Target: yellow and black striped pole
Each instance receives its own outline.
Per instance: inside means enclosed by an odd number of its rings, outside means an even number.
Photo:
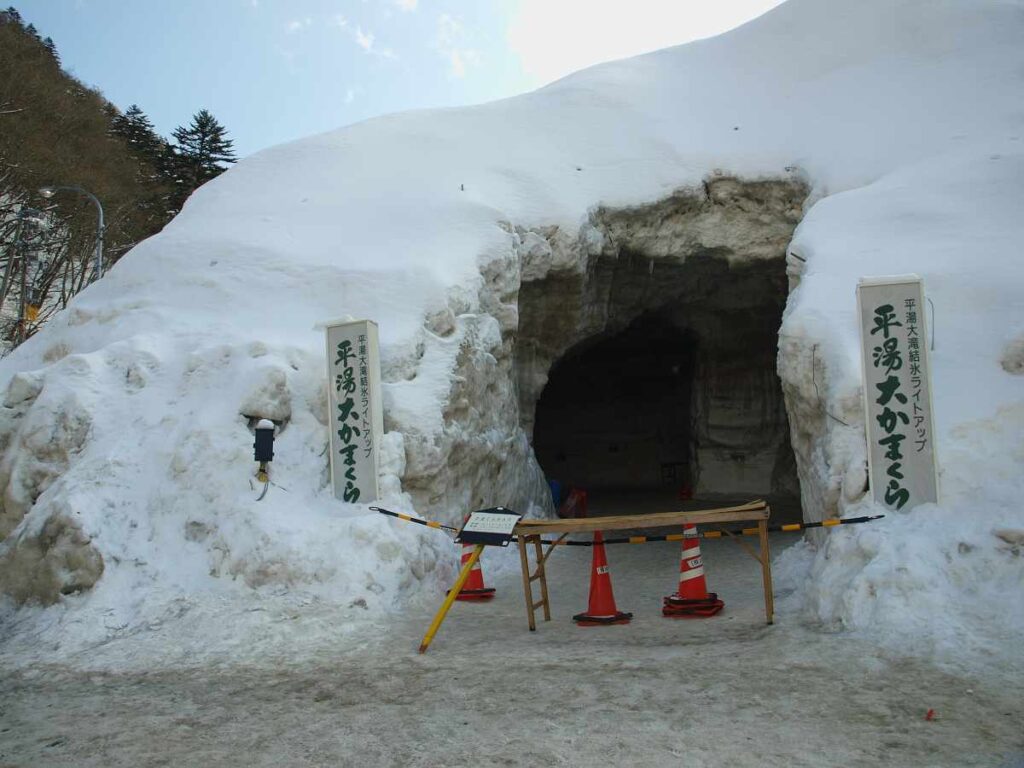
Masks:
[[[483,552],[485,544],[477,544],[461,570],[454,585],[448,593],[438,612],[435,616],[419,648],[419,653],[425,653],[445,618],[452,605],[468,578],[471,571]]]
[[[444,525],[438,522],[426,520],[401,513],[394,512],[380,507],[371,506],[370,509],[381,514],[405,521],[423,525],[430,528],[446,530],[453,532],[458,532],[458,528],[451,526]]]
[[[865,523],[883,518],[884,514],[843,519],[836,518],[815,522],[778,525],[768,527],[767,532],[795,532],[816,528],[830,528],[838,526]],[[664,541],[680,541],[685,536],[680,533],[657,536],[636,536],[604,539],[603,544],[639,544]],[[452,532],[458,532],[458,528],[376,507],[369,507],[373,511],[405,521]],[[758,535],[759,530],[756,526],[732,531],[708,530],[697,534],[704,538],[720,538],[727,535],[737,536],[744,535]],[[593,541],[578,541],[559,539],[554,541],[542,540],[542,544],[561,546],[593,546]]]

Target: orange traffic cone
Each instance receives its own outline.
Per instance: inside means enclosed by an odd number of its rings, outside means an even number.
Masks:
[[[698,617],[710,617],[721,611],[724,606],[723,601],[719,600],[716,593],[709,593],[707,589],[696,526],[688,523],[684,528],[684,535],[680,567],[680,577],[677,593],[664,598],[663,615],[669,617],[683,618]]]
[[[633,614],[618,611],[615,603],[610,575],[601,532],[595,532],[594,537],[592,568],[588,608],[587,612],[573,616],[573,620],[580,626],[592,626],[629,623]]]
[[[558,518],[583,518],[587,517],[587,492],[576,488],[572,488],[569,493],[565,501],[557,511]]]
[[[472,601],[488,600],[494,597],[495,589],[486,587],[483,577],[479,558],[471,571],[465,583],[457,596],[455,600]],[[465,565],[474,550],[474,544],[462,544],[461,565]]]

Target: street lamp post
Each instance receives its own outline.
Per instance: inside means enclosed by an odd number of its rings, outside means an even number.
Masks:
[[[0,308],[5,300],[11,287],[13,266],[16,260],[20,271],[20,293],[18,313],[18,320],[17,343],[22,343],[26,338],[28,316],[27,289],[27,260],[24,233],[25,223],[41,224],[42,212],[31,208],[22,207],[17,214],[17,229],[14,243],[15,247],[15,255],[13,259],[9,256],[0,287]]]
[[[40,189],[39,193],[46,199],[50,199],[59,191],[65,190],[78,192],[89,198],[96,206],[98,213],[98,228],[96,248],[95,270],[93,280],[100,279],[103,269],[103,246],[105,229],[103,208],[96,196],[79,186],[47,186]]]

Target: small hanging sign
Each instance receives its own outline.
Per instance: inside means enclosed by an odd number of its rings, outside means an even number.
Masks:
[[[512,541],[514,528],[523,516],[502,507],[473,512],[460,531],[456,538],[456,542],[468,544],[481,544],[495,546],[506,546]]]

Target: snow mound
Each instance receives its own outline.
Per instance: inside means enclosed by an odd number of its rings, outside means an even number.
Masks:
[[[817,538],[783,561],[804,608],[825,622],[876,630],[886,638],[955,632],[961,605],[1000,636],[1021,623],[986,598],[1022,583],[1019,506],[1022,441],[1020,242],[1024,241],[1024,115],[1018,105],[1024,79],[1024,5],[1018,0],[793,0],[757,20],[720,37],[589,69],[525,96],[472,108],[408,113],[374,120],[261,152],[199,190],[163,233],[139,245],[36,336],[0,363],[0,488],[0,584],[13,601],[62,604],[35,612],[39,637],[98,643],[110,629],[141,625],[181,596],[295,589],[373,613],[392,609],[451,569],[456,549],[436,533],[333,500],[328,486],[321,320],[347,315],[379,321],[385,386],[384,505],[452,522],[469,509],[498,503],[538,515],[551,507],[517,405],[514,375],[521,283],[552,272],[582,270],[610,243],[595,212],[655,204],[672,196],[700,198],[712,179],[775,180],[807,188],[806,214],[789,247],[793,291],[781,330],[778,367],[787,399],[806,515],[814,519],[864,509],[864,444],[853,289],[860,275],[917,272],[935,303],[934,389],[944,505],[890,516],[884,525]],[[262,502],[252,486],[251,425],[263,417],[280,424],[270,492]]]

